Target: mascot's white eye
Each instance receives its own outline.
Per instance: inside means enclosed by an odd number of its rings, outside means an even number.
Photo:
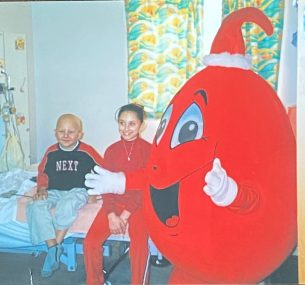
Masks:
[[[170,119],[173,107],[171,104],[167,109],[163,115],[162,119],[161,119],[160,123],[156,132],[155,140],[157,145],[158,145],[164,133]]]
[[[197,104],[193,103],[193,104],[189,106],[187,110],[185,111],[180,119],[177,124],[175,128],[171,142],[171,148],[173,148],[183,143],[199,139],[203,136],[203,129],[204,125],[203,118],[201,111]]]

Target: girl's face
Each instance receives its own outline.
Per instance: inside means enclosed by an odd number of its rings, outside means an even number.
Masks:
[[[135,140],[138,137],[141,130],[142,123],[135,112],[131,111],[125,111],[120,114],[120,115],[118,119],[119,131],[120,134],[124,140],[129,141]]]

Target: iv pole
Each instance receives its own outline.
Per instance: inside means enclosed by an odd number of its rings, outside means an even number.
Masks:
[[[2,84],[2,92],[4,96],[4,103],[2,107],[0,105],[0,113],[3,120],[5,124],[5,136],[6,140],[0,154],[0,171],[7,171],[13,168],[25,168],[24,152],[21,144],[21,140],[19,130],[17,126],[16,119],[16,110],[13,93],[11,92],[15,89],[11,87],[10,77],[2,67],[0,72],[5,78],[5,84]],[[2,163],[1,160],[5,160]]]

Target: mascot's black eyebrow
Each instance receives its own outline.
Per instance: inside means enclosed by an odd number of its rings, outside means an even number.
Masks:
[[[195,95],[199,95],[198,94],[202,96],[204,100],[206,105],[208,105],[207,94],[205,90],[201,89],[199,91],[198,89],[195,93]]]

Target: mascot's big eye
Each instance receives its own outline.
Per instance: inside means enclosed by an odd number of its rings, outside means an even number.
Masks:
[[[173,135],[171,143],[171,148],[173,148],[183,143],[201,138],[203,134],[203,119],[201,111],[197,104],[193,103],[183,114],[176,126]]]
[[[171,105],[170,105],[165,112],[161,120],[157,130],[155,140],[157,145],[158,145],[164,133],[170,119],[172,111],[173,106]]]

